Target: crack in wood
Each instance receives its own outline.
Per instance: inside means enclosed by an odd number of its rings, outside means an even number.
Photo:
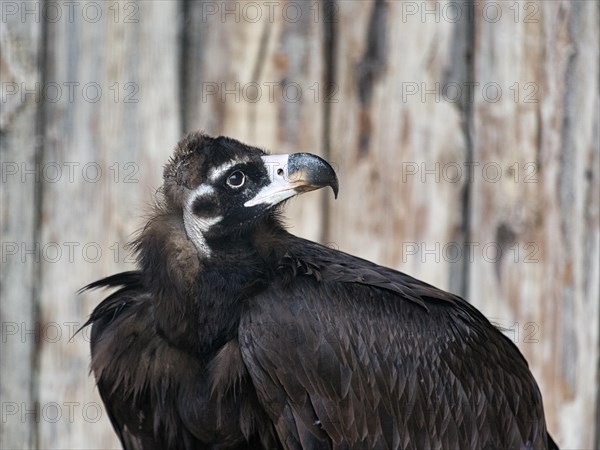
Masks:
[[[377,80],[385,70],[387,55],[386,46],[387,10],[387,4],[382,0],[376,0],[373,6],[366,39],[367,43],[364,53],[356,68],[357,91],[361,107],[359,113],[359,157],[365,157],[369,150],[369,145],[372,128],[372,121],[370,107],[373,92],[373,88]]]

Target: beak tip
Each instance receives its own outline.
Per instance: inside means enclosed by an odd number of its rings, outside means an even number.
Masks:
[[[333,191],[334,195],[334,199],[337,199],[338,197],[339,190],[339,186],[336,179],[336,181],[331,187]]]

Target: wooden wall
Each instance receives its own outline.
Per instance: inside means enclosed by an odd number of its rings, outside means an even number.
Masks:
[[[228,135],[275,152],[308,151],[326,156],[337,168],[341,187],[337,202],[327,193],[314,193],[290,202],[287,218],[293,232],[401,270],[466,297],[510,334],[527,358],[543,392],[550,432],[564,448],[597,448],[600,311],[599,134],[599,5],[592,1],[415,1],[233,2],[229,1],[75,2],[3,2],[0,28],[2,99],[0,116],[2,267],[0,278],[1,364],[0,448],[119,448],[88,372],[88,332],[69,338],[101,298],[101,294],[76,295],[82,284],[133,266],[124,245],[143,221],[144,210],[161,182],[162,167],[180,136],[193,129]]]

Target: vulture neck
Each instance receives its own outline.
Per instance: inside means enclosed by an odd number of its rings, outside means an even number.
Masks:
[[[272,260],[277,257],[274,248],[281,248],[274,244],[283,240],[286,233],[275,217],[254,224],[246,233],[224,239],[211,249],[211,258],[201,258],[195,246],[186,234],[181,210],[175,211],[160,211],[151,219],[134,244],[144,283],[152,298],[152,309],[156,331],[173,345],[202,358],[209,358],[228,341],[236,337],[240,317],[244,304],[244,300],[264,288],[268,283],[269,267],[277,267]]]

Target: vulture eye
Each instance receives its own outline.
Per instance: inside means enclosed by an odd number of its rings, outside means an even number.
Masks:
[[[245,177],[244,173],[238,170],[238,171],[233,172],[227,179],[227,183],[230,187],[234,188],[238,188],[242,186],[245,182]]]

